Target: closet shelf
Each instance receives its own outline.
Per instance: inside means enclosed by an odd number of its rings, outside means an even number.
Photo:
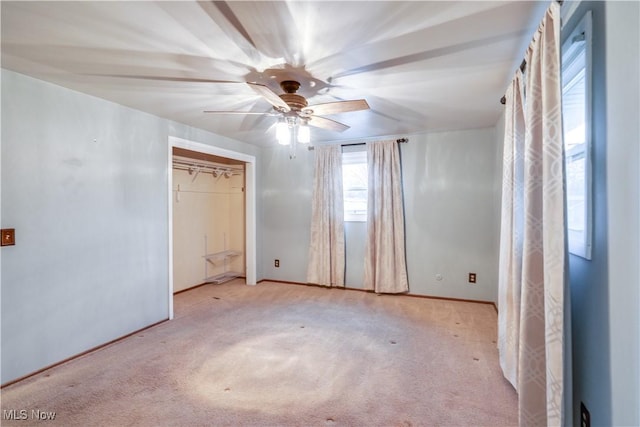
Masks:
[[[205,278],[205,283],[207,283],[220,284],[242,276],[242,274],[238,272],[228,271],[223,273],[212,276]]]
[[[233,257],[242,255],[242,252],[233,250],[225,250],[223,251],[217,252],[204,255],[205,263],[205,274],[206,272],[206,265],[210,264],[214,265],[218,262],[224,262],[224,268],[226,271],[215,275],[206,277],[203,282],[207,283],[220,284],[231,280],[238,277],[242,276],[242,273],[231,271],[227,271],[229,261]]]
[[[204,255],[203,258],[204,258],[208,261],[213,263],[214,262],[222,260],[226,260],[228,258],[241,255],[242,253],[238,251],[230,250],[226,250],[224,251],[218,252]]]

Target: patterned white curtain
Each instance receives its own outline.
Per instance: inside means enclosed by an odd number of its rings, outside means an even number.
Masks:
[[[519,214],[517,197],[503,206],[501,246],[500,293],[500,320],[507,319],[509,325],[499,324],[499,347],[506,375],[513,383],[513,374],[517,375],[516,387],[519,395],[519,418],[521,426],[559,425],[563,424],[565,389],[564,381],[565,239],[563,149],[561,104],[560,35],[560,6],[554,2],[548,9],[527,53],[527,70],[525,88],[524,122],[525,126],[524,147],[524,159],[520,157],[517,145],[510,151],[505,147],[505,152],[517,166],[509,165],[510,159],[505,157],[505,179],[515,180],[502,186],[517,195],[520,183],[518,173],[522,166],[523,210]],[[519,220],[524,221],[521,247],[518,238],[508,234],[510,230],[516,233]],[[514,130],[510,137],[505,133],[505,144],[514,144]],[[520,294],[520,307],[508,307],[508,304],[517,304],[518,285]],[[518,271],[521,258],[521,279],[512,276]],[[513,367],[513,358],[517,347],[517,366]],[[513,318],[519,312],[519,326]],[[518,337],[513,336],[515,327],[519,328]],[[515,104],[513,93],[511,102]]]
[[[501,234],[499,272],[498,326],[499,330],[498,345],[501,366],[505,376],[517,390],[519,346],[519,334],[521,293],[524,207],[524,123],[524,111],[523,76],[518,68],[515,77],[506,92],[503,164]]]
[[[312,213],[307,278],[308,283],[326,286],[344,287],[345,265],[345,249],[344,226],[342,163],[341,145],[331,145],[329,146],[319,146],[315,148],[315,161],[314,184],[312,199]]]
[[[399,148],[397,142],[395,140],[375,142],[367,144],[368,173],[367,239],[365,250],[364,289],[373,290],[377,293],[400,293],[408,291],[408,282],[406,268],[405,249],[404,214],[402,194],[402,183]]]

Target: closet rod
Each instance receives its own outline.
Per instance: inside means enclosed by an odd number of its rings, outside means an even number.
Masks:
[[[227,177],[234,175],[242,175],[242,171],[226,168],[222,168],[207,166],[190,166],[178,164],[174,164],[172,169],[176,170],[188,171],[191,175],[192,172],[201,173],[210,173],[214,174],[214,177],[218,175],[223,175],[226,173],[228,173]]]
[[[174,167],[178,166],[187,167],[206,169],[216,169],[229,170],[237,172],[243,172],[243,167],[239,165],[234,165],[226,164],[204,161],[200,161],[195,159],[191,159],[175,157],[172,161]]]
[[[519,67],[522,73],[524,73],[526,69],[527,64],[526,59],[523,59]],[[506,103],[506,97],[507,96],[503,95],[500,100],[501,105],[505,105]],[[561,7],[562,5],[564,0],[553,0],[556,1]]]

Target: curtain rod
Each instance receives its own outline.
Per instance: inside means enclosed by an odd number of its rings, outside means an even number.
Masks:
[[[525,72],[527,64],[526,59],[523,59],[521,63],[519,68],[523,74]],[[500,100],[500,103],[503,105],[507,104],[506,103],[506,97],[504,94]],[[554,0],[561,6],[562,6],[564,0]]]
[[[523,59],[521,63],[519,68],[522,73],[524,73],[526,69],[526,65],[527,65],[526,59]],[[507,104],[506,103],[506,95],[503,95],[499,102],[503,105]]]
[[[368,143],[364,142],[359,142],[357,143],[341,144],[341,146],[352,146],[365,145]],[[408,143],[409,139],[407,138],[400,138],[395,141],[398,143]]]
[[[340,144],[340,146],[344,147],[349,146],[354,146],[365,145],[368,143],[366,142],[359,142],[357,143]],[[408,143],[409,139],[405,137],[396,140],[397,143]],[[314,146],[309,146],[308,149],[310,151],[314,150]]]

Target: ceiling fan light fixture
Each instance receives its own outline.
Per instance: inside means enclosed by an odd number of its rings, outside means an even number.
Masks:
[[[291,137],[289,127],[285,120],[281,119],[278,122],[276,126],[276,137],[279,144],[284,145],[289,145],[291,141]]]
[[[310,131],[309,127],[304,120],[303,120],[298,128],[297,137],[298,142],[303,143],[310,143]]]

